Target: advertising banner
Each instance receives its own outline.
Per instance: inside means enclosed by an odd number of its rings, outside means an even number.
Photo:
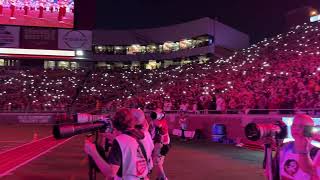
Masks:
[[[0,47],[2,48],[6,47],[6,48],[10,47],[13,48],[17,48],[19,47],[19,43],[20,27],[1,26],[0,26]]]
[[[52,116],[49,115],[45,116],[41,115],[43,116],[38,116],[36,115],[32,116],[28,115],[24,115],[26,116],[18,116],[19,123],[23,123],[36,124],[45,124],[52,123],[53,119]]]
[[[58,47],[59,49],[74,50],[91,50],[92,48],[92,31],[82,30],[70,30],[60,29],[58,34]]]
[[[23,27],[22,29],[21,27],[20,46],[21,48],[30,49],[57,49],[57,30],[55,29],[43,28]]]
[[[82,123],[91,122],[92,120],[92,115],[87,113],[77,113],[77,117],[78,123]]]

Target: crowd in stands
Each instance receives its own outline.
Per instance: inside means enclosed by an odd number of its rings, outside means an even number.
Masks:
[[[103,109],[109,111],[114,111],[120,107],[131,107],[149,109],[160,107],[167,111],[180,110],[194,112],[216,110],[223,113],[227,111],[239,110],[244,111],[248,109],[299,109],[320,108],[320,36],[319,23],[313,23],[294,27],[288,32],[262,41],[248,48],[235,52],[231,57],[219,59],[213,58],[204,63],[195,62],[185,65],[153,70],[138,69],[126,70],[117,70],[95,69],[87,75],[86,70],[38,70],[34,69],[24,70],[0,70],[0,107],[8,111],[12,109],[60,110],[64,109],[72,102],[72,98],[79,94],[75,104],[81,105],[87,109]],[[80,93],[78,87],[83,87]]]
[[[84,70],[77,71],[65,70],[49,70],[31,69],[17,70],[10,68],[12,69],[0,69],[0,108],[3,111],[64,111],[67,105],[71,103],[72,97],[75,94],[77,85],[84,77]]]

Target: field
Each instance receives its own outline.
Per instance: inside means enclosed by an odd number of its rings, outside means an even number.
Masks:
[[[27,180],[31,179],[44,180],[84,180],[88,179],[88,169],[87,158],[83,151],[84,135],[79,135],[70,139],[56,141],[51,136],[51,126],[21,125],[0,125],[0,131],[2,135],[0,147],[0,178],[4,180]],[[177,139],[173,139],[172,148],[169,154],[166,158],[165,167],[169,179],[176,180],[210,180],[214,179],[221,180],[232,180],[237,179],[256,180],[263,179],[262,162],[264,153],[235,147],[231,145],[218,144],[206,141],[200,141],[182,142]],[[104,179],[99,173],[97,179]],[[14,149],[11,148],[18,147]]]

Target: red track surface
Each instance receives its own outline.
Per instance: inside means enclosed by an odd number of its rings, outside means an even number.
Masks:
[[[7,175],[7,174],[21,166],[44,154],[50,150],[67,141],[69,139],[63,140],[55,140],[51,135],[50,137],[44,138],[34,142],[23,145],[13,149],[2,152],[0,152],[0,177]]]

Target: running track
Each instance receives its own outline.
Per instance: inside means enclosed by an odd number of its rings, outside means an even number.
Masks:
[[[71,139],[57,140],[52,137],[54,136],[49,136],[39,140],[28,143],[8,150],[1,152],[0,153],[0,178],[9,174],[16,169],[41,156],[45,154],[51,150],[61,145]]]

